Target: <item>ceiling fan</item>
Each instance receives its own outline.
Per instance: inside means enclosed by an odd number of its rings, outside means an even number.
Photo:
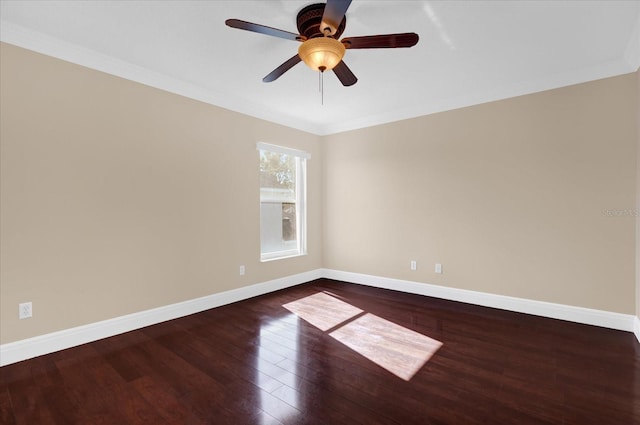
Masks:
[[[319,3],[306,6],[298,13],[296,21],[299,34],[236,19],[229,19],[224,22],[230,27],[300,42],[298,53],[289,59],[263,78],[263,82],[272,82],[301,61],[305,62],[311,69],[322,72],[332,70],[344,86],[351,86],[357,82],[357,78],[342,60],[347,49],[393,48],[412,47],[418,42],[419,38],[416,33],[402,33],[353,37],[349,37],[338,40],[346,26],[346,19],[345,14],[352,0],[327,0],[326,3]]]

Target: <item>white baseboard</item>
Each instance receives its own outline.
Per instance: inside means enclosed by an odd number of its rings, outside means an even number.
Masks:
[[[185,316],[271,292],[311,281],[322,277],[322,268],[312,271],[281,278],[178,303],[152,309],[47,334],[5,344],[0,345],[0,366],[6,365],[79,345],[173,319]]]
[[[72,328],[6,344],[0,345],[0,366],[6,365],[148,326],[188,315],[318,279],[323,278],[422,295],[529,314],[633,332],[640,343],[640,320],[636,316],[585,308],[446,287],[429,284],[328,269],[317,269],[312,271],[281,278],[199,298]]]
[[[322,277],[347,282],[439,298],[534,315],[632,332],[634,331],[634,318],[637,330],[639,325],[636,317],[631,315],[559,304],[492,294],[415,282],[328,269],[324,269]],[[640,333],[640,329],[636,331],[636,337]]]

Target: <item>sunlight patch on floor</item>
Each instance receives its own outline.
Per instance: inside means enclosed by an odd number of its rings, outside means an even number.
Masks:
[[[363,312],[362,310],[325,293],[317,293],[284,305],[282,306],[299,317],[320,329],[326,331]]]
[[[309,323],[324,331],[332,330],[329,335],[371,361],[402,379],[408,381],[415,375],[443,344],[439,341],[355,307],[326,293],[317,293],[283,305],[288,310]]]
[[[435,353],[443,344],[436,340],[372,314],[368,313],[330,333],[332,337],[402,379],[409,381]]]

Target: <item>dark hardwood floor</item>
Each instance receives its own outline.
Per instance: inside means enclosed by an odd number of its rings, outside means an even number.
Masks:
[[[0,423],[5,424],[364,424],[568,424],[626,425],[640,424],[640,346],[631,333],[565,322],[323,279],[255,298],[0,368]],[[320,292],[362,310],[351,322],[350,332],[366,332],[366,322],[357,327],[357,317],[377,317],[439,341],[444,345],[408,380],[399,377],[338,340],[333,333],[341,324],[325,331],[301,319],[282,306]],[[402,364],[404,357],[394,357],[394,339],[407,339],[397,335],[379,341],[386,358]]]

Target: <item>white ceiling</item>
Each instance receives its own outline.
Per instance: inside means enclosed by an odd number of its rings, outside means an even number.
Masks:
[[[413,117],[635,71],[640,65],[640,1],[378,1],[354,0],[347,13],[347,25],[343,37],[416,31],[421,39],[415,47],[407,49],[348,50],[344,60],[360,80],[352,87],[342,87],[332,73],[324,75],[324,106],[320,102],[318,75],[301,63],[272,83],[263,83],[261,78],[296,53],[299,43],[226,27],[225,18],[237,18],[297,33],[296,12],[314,0],[232,1],[0,1],[0,40],[263,119],[322,135]]]

